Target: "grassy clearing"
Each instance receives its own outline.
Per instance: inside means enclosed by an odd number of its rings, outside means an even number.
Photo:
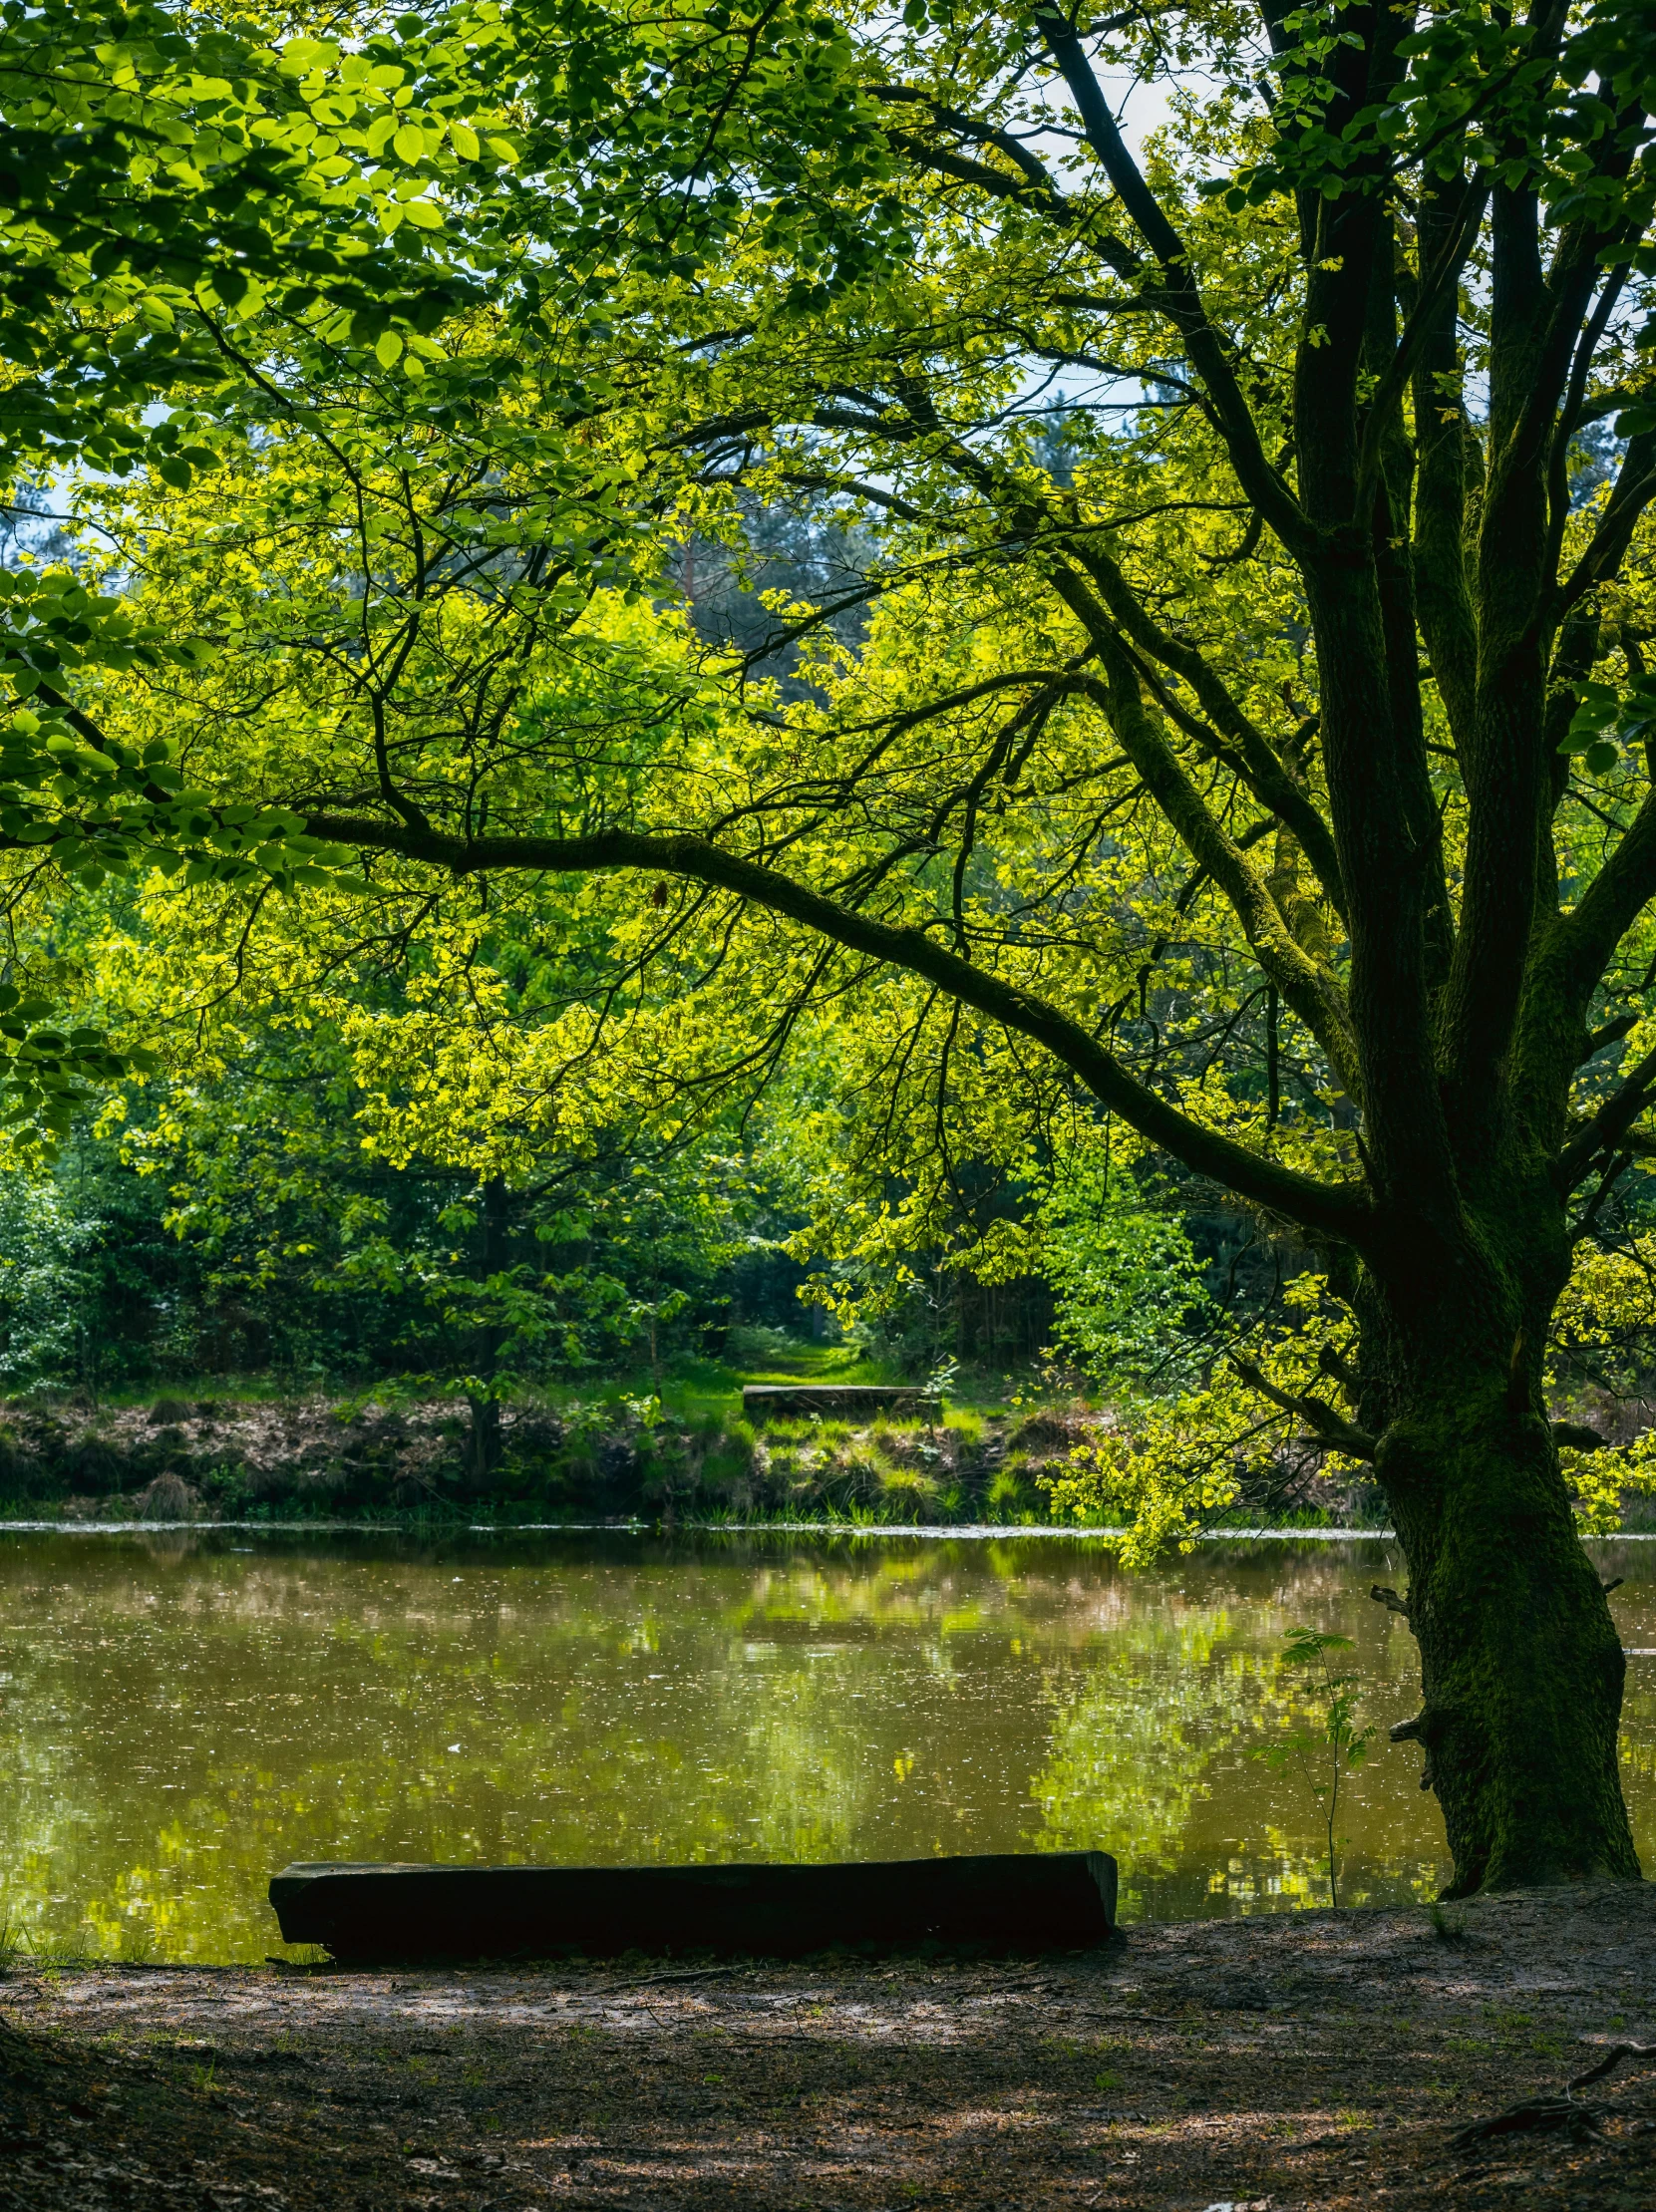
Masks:
[[[684,1420],[739,1414],[745,1385],[914,1386],[916,1377],[899,1373],[894,1364],[860,1357],[849,1347],[786,1339],[780,1331],[734,1331],[735,1346],[723,1357],[679,1352],[654,1367],[642,1362],[620,1371],[530,1384],[512,1398],[555,1412],[598,1405],[624,1410],[656,1399],[665,1415]],[[148,1408],[166,1401],[193,1408],[241,1405],[284,1406],[323,1398],[358,1403],[394,1403],[406,1394],[393,1378],[383,1383],[266,1372],[184,1375],[100,1392],[97,1406],[112,1412]],[[1047,1391],[1034,1378],[961,1372],[947,1389],[947,1424],[967,1430],[987,1418],[1006,1422],[1049,1404],[1072,1402],[1073,1394]],[[84,1402],[84,1393],[41,1389],[32,1401],[43,1406]]]

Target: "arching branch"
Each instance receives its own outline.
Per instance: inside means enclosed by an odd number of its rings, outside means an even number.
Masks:
[[[645,870],[681,876],[729,890],[842,945],[932,982],[951,997],[1043,1046],[1140,1133],[1192,1168],[1317,1235],[1363,1245],[1372,1227],[1368,1194],[1359,1183],[1327,1184],[1266,1159],[1195,1121],[1150,1089],[1094,1036],[1049,1002],[962,958],[924,929],[882,922],[828,898],[779,871],[690,834],[614,830],[572,839],[510,834],[468,837],[376,818],[318,811],[307,819],[308,832],[332,842],[392,853],[460,875],[502,870],[563,873]]]

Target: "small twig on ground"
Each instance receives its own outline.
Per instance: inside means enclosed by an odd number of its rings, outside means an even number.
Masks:
[[[600,1997],[663,1984],[685,1983],[734,1975],[745,1970],[739,1964],[682,1971],[666,1971],[580,1992],[581,1997]]]
[[[1524,2100],[1495,2115],[1462,2128],[1450,2138],[1450,2148],[1468,2148],[1501,2133],[1566,2130],[1578,2133],[1594,2132],[1609,2108],[1598,2102],[1577,2101],[1575,2092],[1605,2078],[1626,2056],[1645,2054],[1646,2047],[1621,2043],[1609,2046],[1596,2063],[1567,2084],[1565,2090]]]
[[[1645,2054],[1648,2047],[1622,2042],[1603,2047],[1603,2056],[1590,2068],[1567,2083],[1567,2092],[1579,2090],[1607,2076],[1627,2056]]]

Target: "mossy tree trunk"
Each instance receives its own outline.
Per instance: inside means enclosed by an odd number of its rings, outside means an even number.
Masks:
[[[1600,1579],[1580,1543],[1541,1386],[1541,1347],[1563,1268],[1562,1207],[1554,1195],[1530,1193],[1540,1235],[1526,1241],[1510,1233],[1525,1214],[1519,1189],[1505,1215],[1428,1268],[1410,1266],[1383,1292],[1372,1273],[1364,1293],[1365,1412],[1378,1436],[1374,1462],[1410,1572],[1405,1603],[1421,1657],[1421,1713],[1392,1734],[1423,1748],[1422,1786],[1437,1793],[1456,1869],[1449,1894],[1607,1876],[1637,1878],[1640,1871],[1618,1778],[1618,1727],[1626,1662]]]
[[[1388,1436],[1379,1469],[1410,1569],[1408,1604],[1421,1659],[1423,1705],[1418,1721],[1405,1725],[1427,1753],[1422,1782],[1437,1793],[1456,1870],[1449,1894],[1606,1876],[1637,1878],[1640,1871],[1618,1778],[1618,1731],[1625,1662],[1600,1581],[1583,1552],[1545,1423],[1530,1413],[1511,1419],[1499,1404],[1498,1379],[1467,1369],[1421,1426],[1401,1422]]]

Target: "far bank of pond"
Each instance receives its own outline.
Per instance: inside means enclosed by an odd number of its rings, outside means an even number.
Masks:
[[[500,1521],[643,1519],[652,1522],[842,1519],[914,1525],[1047,1522],[1046,1478],[1064,1470],[1074,1449],[1110,1418],[1078,1401],[985,1410],[950,1405],[943,1420],[811,1418],[754,1424],[743,1418],[739,1380],[722,1370],[715,1381],[668,1391],[669,1405],[648,1391],[505,1403],[490,1411],[485,1450],[466,1403],[443,1399],[404,1403],[312,1397],[157,1399],[145,1405],[98,1407],[69,1400],[15,1401],[0,1407],[0,1518],[185,1519],[487,1517]],[[1311,1485],[1295,1517],[1378,1524],[1379,1494],[1344,1480]]]
[[[1283,1910],[1323,1899],[1318,1807],[1305,1777],[1257,1756],[1303,1716],[1300,1687],[1280,1662],[1284,1632],[1307,1624],[1349,1635],[1379,1746],[1342,1807],[1348,1902],[1396,1905],[1433,1896],[1447,1871],[1435,1800],[1419,1791],[1419,1753],[1384,1737],[1418,1700],[1417,1656],[1404,1624],[1366,1594],[1402,1571],[1386,1540],[1212,1543],[1153,1574],[1125,1574],[1096,1539],[1022,1535],[843,1538],[757,1532],[324,1532],[199,1528],[0,1533],[0,1734],[9,1785],[0,1801],[1,1910],[11,1940],[113,1958],[224,1962],[279,1952],[264,1885],[287,1860],[333,1858],[613,1863],[749,1858],[840,1859],[987,1850],[1106,1848],[1120,1859],[1127,1915],[1161,1918]],[[1641,1850],[1656,1851],[1656,1544],[1614,1539],[1597,1548],[1629,1659],[1622,1770]]]

